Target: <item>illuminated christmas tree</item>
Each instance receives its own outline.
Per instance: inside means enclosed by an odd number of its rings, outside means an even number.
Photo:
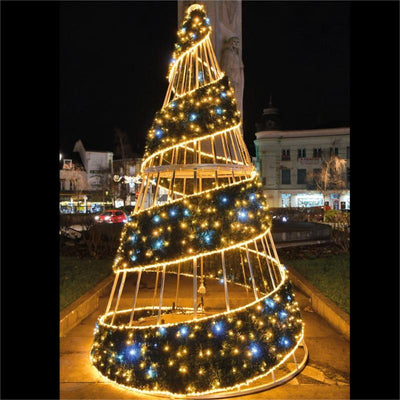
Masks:
[[[169,85],[162,109],[157,112],[148,134],[146,149],[141,173],[143,180],[135,209],[122,233],[120,246],[113,266],[115,278],[106,311],[97,322],[91,356],[92,363],[104,377],[127,388],[148,393],[190,397],[212,394],[223,398],[230,391],[247,392],[267,388],[285,382],[301,370],[307,358],[307,350],[303,341],[304,327],[285,267],[280,263],[272,238],[266,200],[262,193],[260,182],[242,137],[240,116],[229,80],[220,69],[210,41],[211,27],[203,6],[195,4],[188,8],[178,36],[168,75]],[[134,279],[129,308],[119,309],[127,276]],[[153,277],[154,289],[152,296],[139,298],[144,289],[139,285],[145,274]],[[276,372],[289,361],[298,367],[280,377]],[[164,296],[166,287],[175,289],[173,300]],[[160,187],[167,191],[167,201],[160,204]],[[192,297],[182,294],[190,281]],[[300,351],[302,361],[297,363],[295,353]]]

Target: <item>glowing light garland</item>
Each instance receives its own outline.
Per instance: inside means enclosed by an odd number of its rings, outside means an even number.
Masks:
[[[295,354],[304,337],[304,325],[284,266],[280,263],[271,234],[271,222],[267,214],[267,203],[240,131],[240,116],[229,80],[220,69],[210,41],[211,27],[202,5],[192,5],[188,9],[178,36],[168,75],[169,84],[162,109],[156,114],[147,138],[146,149],[141,170],[141,186],[132,220],[124,226],[113,268],[115,277],[106,311],[98,320],[94,333],[95,337],[91,352],[91,362],[103,378],[134,392],[159,396],[188,397],[222,397],[229,391],[251,391],[250,385],[271,374],[275,385],[295,375],[296,371],[276,380],[273,372]],[[224,286],[226,311],[206,315],[202,296],[206,294],[205,277]],[[155,283],[151,305],[136,306],[143,271],[155,275]],[[131,308],[118,310],[128,272],[138,274]],[[178,307],[180,279],[183,275],[191,279],[193,287],[193,307]],[[163,304],[166,277],[170,274],[176,274],[176,299],[171,307]],[[246,304],[232,308],[228,297],[233,285],[246,289]],[[168,202],[156,206],[158,188],[168,189]],[[144,202],[151,184],[156,186],[152,203],[145,207]],[[307,355],[307,348],[300,366],[304,366]]]

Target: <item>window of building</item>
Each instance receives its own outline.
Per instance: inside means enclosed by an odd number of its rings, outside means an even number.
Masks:
[[[314,148],[313,151],[313,157],[316,158],[320,158],[322,155],[322,149],[320,148],[316,149],[318,148]]]
[[[74,185],[72,180],[70,180],[70,189],[71,191],[74,190]]]
[[[61,179],[60,182],[60,190],[65,190],[65,179]]]
[[[288,149],[286,150],[282,150],[282,154],[281,159],[282,161],[286,161],[290,160],[290,150]]]
[[[265,187],[266,183],[266,177],[263,177],[262,179],[262,183]]]
[[[305,158],[306,156],[306,149],[298,149],[297,158]]]
[[[306,182],[306,169],[298,169],[297,172],[297,184],[305,184]]]
[[[338,151],[338,147],[335,147],[334,152],[335,152],[335,156],[338,156],[339,152]]]
[[[63,162],[63,169],[72,169],[72,160],[70,159],[64,159]]]
[[[347,146],[346,149],[346,158],[349,159],[350,159],[350,146]]]
[[[282,172],[282,181],[281,179],[282,184],[290,184],[291,182],[291,178],[290,174],[291,170],[287,168],[281,170]]]

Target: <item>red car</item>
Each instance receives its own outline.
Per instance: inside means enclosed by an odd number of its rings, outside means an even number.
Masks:
[[[118,223],[126,223],[128,220],[128,218],[124,211],[118,210],[107,210],[94,218],[97,222]]]

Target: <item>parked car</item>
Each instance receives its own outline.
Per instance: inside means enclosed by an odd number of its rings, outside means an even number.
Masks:
[[[95,218],[96,222],[103,223],[103,222],[110,223],[126,223],[128,220],[128,218],[124,211],[118,210],[107,210],[105,211],[99,215],[95,216]]]

